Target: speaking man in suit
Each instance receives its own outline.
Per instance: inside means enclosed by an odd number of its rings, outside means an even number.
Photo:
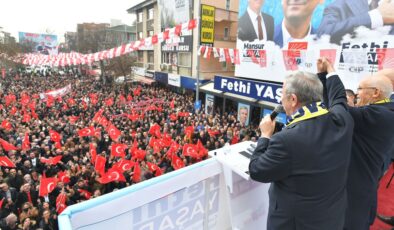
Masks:
[[[311,38],[310,34],[311,35],[316,33],[316,29],[313,28],[311,22],[313,13],[318,4],[323,4],[325,0],[282,0],[282,5],[283,9],[284,17],[283,21],[275,27],[275,31],[274,38],[275,43],[281,47],[286,47],[289,42],[294,41],[307,41]]]
[[[260,40],[268,40],[272,41],[274,32],[274,22],[273,17],[267,14],[261,12],[262,8],[264,4],[264,0],[248,0],[248,7],[245,13],[239,18],[238,23],[238,38],[243,41],[251,42],[257,39]]]
[[[390,80],[381,74],[377,74],[364,79],[359,83],[358,92],[358,98],[356,107],[349,107],[349,111],[354,121],[354,133],[353,137],[351,158],[348,173],[347,189],[348,195],[348,206],[346,214],[345,230],[368,230],[375,218],[376,214],[378,181],[382,174],[383,165],[388,155],[394,141],[394,135],[392,131],[394,128],[394,103],[390,101],[389,97],[393,89]],[[327,84],[326,90],[328,95],[330,95],[332,90]],[[330,96],[324,98],[330,104]]]
[[[344,87],[338,77],[334,75],[327,82],[327,86],[330,90],[330,102],[327,110],[321,102],[323,95],[323,85],[315,74],[304,72],[296,72],[286,77],[283,87],[282,103],[287,115],[292,117],[283,131],[273,134],[276,122],[271,120],[269,116],[264,117],[260,124],[261,136],[250,162],[249,168],[250,176],[254,180],[266,183],[272,182],[269,192],[269,208],[267,230],[285,230],[298,229],[309,230],[313,229],[320,230],[342,230],[344,222],[347,199],[346,194],[346,187],[347,171],[350,157],[353,128],[353,121],[347,110],[347,101]],[[318,68],[320,72],[332,71],[332,67],[328,65],[326,60],[318,60]]]
[[[325,8],[322,20],[317,33],[319,37],[324,34],[331,35],[331,42],[339,44],[345,34],[352,33],[354,29],[360,26],[364,26],[368,28],[373,29],[386,25],[394,25],[394,1],[388,0],[336,0]],[[392,26],[389,34],[394,34],[394,29]]]

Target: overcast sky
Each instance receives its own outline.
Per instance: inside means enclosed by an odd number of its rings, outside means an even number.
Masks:
[[[9,32],[18,40],[18,32],[45,33],[49,33],[58,35],[58,41],[64,41],[64,33],[67,31],[76,31],[77,24],[86,22],[103,23],[110,23],[110,19],[120,19],[124,23],[130,25],[134,19],[126,10],[144,0],[65,0],[61,1],[57,0],[0,0],[0,25],[4,31]]]

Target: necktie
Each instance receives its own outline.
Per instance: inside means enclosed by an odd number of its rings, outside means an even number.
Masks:
[[[32,202],[31,196],[30,192],[27,192],[28,200],[31,204]]]
[[[369,6],[370,10],[374,10],[374,9],[378,8],[379,4],[379,0],[372,0]]]
[[[258,36],[259,40],[262,40],[263,38],[263,34],[261,20],[262,19],[260,14],[257,18],[258,24]]]

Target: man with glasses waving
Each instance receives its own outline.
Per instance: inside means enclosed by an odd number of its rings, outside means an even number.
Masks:
[[[348,200],[348,207],[346,213],[345,230],[368,230],[375,218],[376,214],[377,191],[379,180],[382,174],[383,165],[387,155],[394,141],[394,104],[389,98],[393,89],[391,82],[387,77],[381,74],[375,74],[364,79],[359,83],[358,92],[358,98],[356,107],[349,107],[349,111],[354,120],[354,129],[351,158],[349,167],[347,184]],[[320,76],[324,86],[325,80],[325,76]],[[323,58],[323,61],[330,65],[327,59]],[[330,88],[327,87],[327,93],[330,94]]]

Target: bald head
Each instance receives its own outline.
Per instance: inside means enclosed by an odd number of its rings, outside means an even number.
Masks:
[[[362,106],[370,104],[390,97],[391,92],[392,94],[393,88],[391,82],[385,75],[381,74],[374,74],[376,75],[366,77],[360,82],[358,92],[358,99],[357,106]]]

